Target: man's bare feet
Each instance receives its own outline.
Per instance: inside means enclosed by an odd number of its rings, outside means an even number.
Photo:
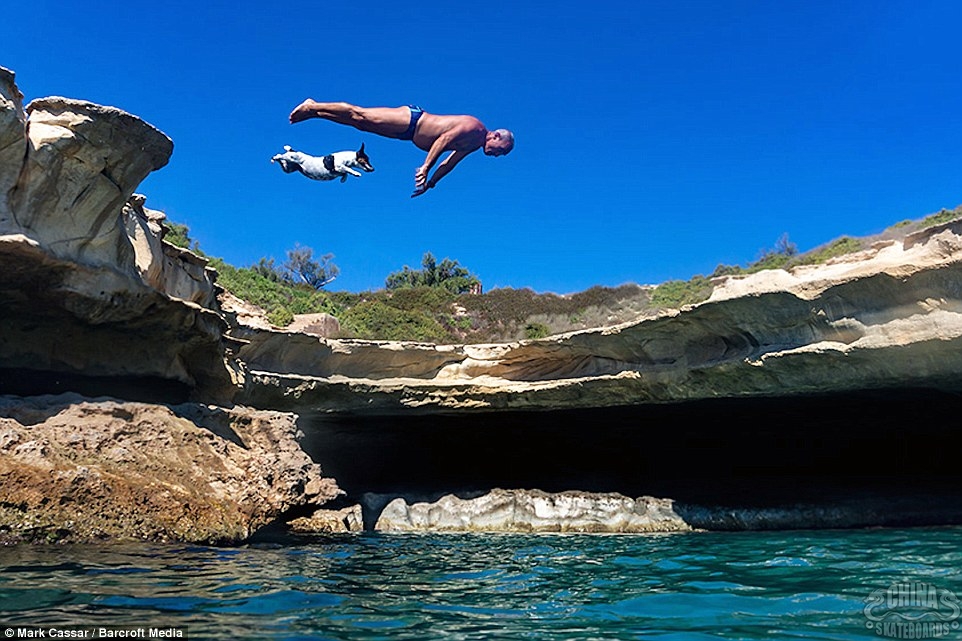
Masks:
[[[289,119],[292,124],[317,116],[316,108],[319,103],[311,99],[306,99],[291,112]]]

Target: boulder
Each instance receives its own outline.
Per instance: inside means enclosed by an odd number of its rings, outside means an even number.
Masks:
[[[300,434],[294,415],[236,407],[230,409],[194,404],[171,406],[85,398],[71,394],[36,398],[0,397],[0,497],[0,541],[87,541],[101,539],[132,539],[210,543],[238,543],[291,509],[306,505],[319,505],[339,495],[339,489],[299,447]]]
[[[512,490],[496,489],[480,497],[469,499],[448,495],[433,503],[408,503],[400,497],[389,503],[382,511],[375,525],[375,530],[390,532],[526,532],[595,533],[636,533],[686,531],[693,529],[673,510],[673,500],[648,497],[631,498],[615,493],[592,493],[573,491],[557,493],[549,493],[536,490]]]
[[[894,497],[879,495],[850,499],[827,497],[823,501],[802,503],[789,501],[782,505],[763,507],[712,505],[691,505],[668,499],[645,496],[633,499],[618,493],[596,493],[573,491],[552,493],[523,489],[495,490],[467,500],[451,494],[432,502],[410,502],[398,497],[384,506],[374,525],[374,530],[388,532],[587,533],[597,534],[714,531],[778,530],[808,528],[847,528],[881,526],[928,525],[959,522],[962,517],[962,506],[951,497]],[[382,498],[371,494],[376,504]],[[375,511],[382,506],[370,505]]]
[[[363,530],[362,510],[360,504],[336,510],[326,509],[318,509],[309,517],[296,518],[287,523],[291,531],[301,534],[331,534],[359,532]]]
[[[292,323],[285,328],[289,332],[297,332],[322,337],[336,337],[340,331],[340,322],[333,316],[326,313],[316,313],[312,314],[302,314],[294,315],[294,319]]]

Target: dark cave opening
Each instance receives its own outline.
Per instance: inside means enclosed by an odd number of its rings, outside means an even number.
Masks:
[[[191,395],[191,387],[184,383],[159,377],[135,376],[95,376],[79,373],[55,372],[22,368],[0,368],[0,394],[26,397],[44,395],[54,395],[66,393],[75,393],[89,398],[108,397],[135,402],[177,404],[187,402]]]
[[[962,406],[962,395],[926,388],[775,398],[728,399],[597,409],[364,416],[327,415],[302,418],[306,450],[347,493],[344,502],[356,502],[367,492],[424,500],[450,493],[475,494],[498,487],[566,491],[618,492],[633,497],[648,495],[694,504],[752,508],[864,498],[936,501],[962,510],[962,494],[957,491],[962,472],[958,463],[962,434],[954,425]]]

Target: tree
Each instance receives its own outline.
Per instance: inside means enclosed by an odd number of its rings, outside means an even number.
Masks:
[[[750,266],[748,271],[751,273],[767,269],[774,269],[787,268],[790,264],[791,260],[798,254],[798,249],[796,244],[790,240],[788,234],[784,233],[777,241],[774,248],[761,252],[760,258]]]
[[[262,257],[258,263],[250,267],[251,271],[273,282],[286,282],[290,280],[286,272],[283,268],[276,265],[273,257],[271,258]]]
[[[439,264],[431,252],[426,252],[422,259],[422,269],[414,270],[405,265],[402,270],[389,274],[385,282],[386,288],[390,290],[412,287],[436,287],[446,289],[456,294],[466,293],[470,291],[472,287],[480,282],[477,276],[473,274],[467,269],[459,265],[457,261],[445,258]]]
[[[774,250],[777,253],[787,256],[794,256],[798,254],[798,249],[796,244],[790,240],[787,231],[776,242]]]
[[[321,256],[319,260],[313,260],[313,250],[309,247],[303,247],[296,243],[294,248],[287,251],[287,260],[283,266],[292,280],[302,282],[315,289],[320,289],[334,280],[339,273],[339,269],[332,261],[334,255],[330,253]],[[268,264],[272,267],[272,261]]]
[[[161,239],[175,246],[189,250],[195,253],[201,254],[198,242],[190,237],[189,227],[184,224],[175,223],[170,221],[163,222],[164,232]]]

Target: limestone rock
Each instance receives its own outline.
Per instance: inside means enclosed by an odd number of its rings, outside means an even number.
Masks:
[[[249,337],[250,343],[240,352],[240,358],[253,370],[317,377],[339,376],[362,379],[381,379],[430,380],[451,362],[463,359],[458,347],[413,342],[373,341],[346,339],[325,339],[305,334],[277,330],[256,332]]]
[[[306,504],[320,505],[340,494],[334,480],[322,477],[320,468],[298,447],[299,432],[292,415],[237,407],[229,409],[193,404],[173,406],[86,399],[71,394],[54,397],[0,397],[0,514],[0,540],[81,541],[106,538],[226,543],[238,543],[291,508]]]
[[[216,311],[171,297],[106,266],[94,267],[52,257],[43,249],[20,236],[0,238],[0,292],[5,308],[0,318],[0,360],[2,367],[97,377],[118,377],[142,379],[161,379],[178,383],[212,401],[229,401],[238,385],[237,375],[225,359],[224,320]]]
[[[14,82],[14,73],[0,66],[0,234],[8,233],[5,231],[12,228],[12,214],[9,203],[9,194],[16,183],[21,171],[26,153],[26,117],[22,105],[23,96]]]
[[[89,376],[169,380],[196,391],[210,400],[229,401],[241,381],[240,368],[227,362],[224,338],[227,323],[217,310],[213,272],[202,258],[162,242],[161,213],[144,208],[145,198],[132,192],[148,173],[165,165],[173,149],[170,139],[143,120],[114,108],[61,98],[34,100],[25,111],[11,71],[0,70],[0,294],[5,304],[0,323],[0,368]]]
[[[334,316],[324,313],[316,313],[314,314],[300,314],[294,316],[294,321],[285,328],[288,332],[297,332],[322,337],[336,337],[340,331],[340,324]]]
[[[226,291],[220,291],[218,295],[219,308],[229,320],[232,334],[237,338],[246,339],[262,330],[269,332],[273,329],[273,325],[268,321],[266,312],[261,308],[241,299]]]
[[[240,353],[253,372],[246,399],[252,405],[301,410],[373,412],[580,408],[682,401],[724,397],[775,396],[911,387],[962,391],[962,291],[962,221],[954,221],[828,264],[731,278],[719,283],[713,296],[706,302],[616,326],[570,333],[545,339],[493,345],[434,345],[336,340],[259,334]]]
[[[162,244],[163,270],[163,283],[160,289],[170,297],[194,303],[206,309],[212,309],[220,313],[217,296],[218,288],[215,283],[216,273],[208,264],[208,260],[188,250],[165,242]]]
[[[10,198],[10,205],[17,230],[40,244],[54,256],[93,266],[106,265],[116,269],[135,271],[134,257],[120,214],[137,185],[151,172],[166,165],[173,148],[171,140],[144,121],[118,109],[81,101],[55,97],[31,101],[26,108],[29,115],[28,142],[25,164]]]
[[[123,218],[126,234],[131,243],[134,253],[136,267],[144,283],[158,290],[165,291],[162,237],[163,233],[162,221],[166,215],[145,208],[146,197],[141,194],[133,194],[123,208]]]
[[[317,510],[309,517],[303,517],[292,520],[288,524],[289,528],[296,533],[307,534],[350,533],[363,531],[362,510],[360,504],[338,510],[321,509]]]
[[[140,194],[133,194],[123,208],[123,218],[128,239],[133,249],[136,267],[145,284],[171,297],[194,303],[209,309],[217,309],[216,271],[208,266],[208,260],[188,250],[162,241],[166,230],[163,223],[167,216],[162,212],[145,207],[146,197]]]
[[[643,497],[634,499],[615,493],[596,493],[576,492],[548,493],[536,490],[510,490],[496,489],[480,497],[466,500],[450,494],[433,503],[417,503],[409,505],[399,497],[384,508],[374,528],[379,531],[400,532],[410,531],[515,532],[618,533],[688,531],[692,529],[674,510],[672,500]]]
[[[633,499],[618,493],[559,492],[549,493],[538,490],[495,490],[470,500],[447,494],[434,502],[409,503],[400,497],[389,502],[378,517],[373,529],[388,532],[597,533],[630,533],[767,530],[922,525],[960,522],[962,510],[956,500],[887,497],[879,495],[854,499],[830,497],[819,503],[792,503],[769,507],[732,507],[721,505],[686,505],[670,499],[647,497]],[[384,504],[381,497],[372,495],[370,508],[376,511]]]

